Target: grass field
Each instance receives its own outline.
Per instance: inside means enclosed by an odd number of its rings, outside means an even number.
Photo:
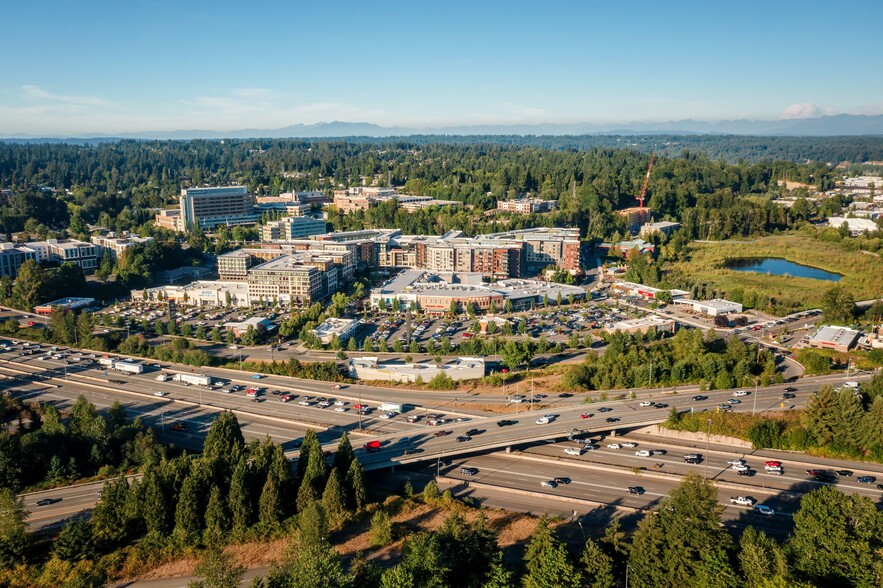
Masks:
[[[750,242],[742,241],[737,242],[693,243],[687,248],[688,260],[671,263],[671,271],[699,282],[704,282],[717,291],[729,294],[738,289],[776,299],[778,308],[819,308],[824,292],[836,283],[821,280],[736,271],[724,268],[725,260],[744,257],[776,257],[843,275],[838,283],[860,301],[883,296],[883,259],[877,256],[850,250],[839,244],[819,240],[804,234],[790,233],[760,238]]]

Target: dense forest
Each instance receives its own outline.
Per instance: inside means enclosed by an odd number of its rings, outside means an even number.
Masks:
[[[0,144],[0,225],[5,233],[42,226],[57,230],[70,226],[81,232],[87,223],[118,230],[143,230],[154,208],[175,204],[181,186],[243,183],[256,193],[277,194],[287,190],[325,189],[372,182],[403,187],[405,192],[456,200],[468,209],[449,214],[434,210],[409,215],[392,206],[346,217],[332,216],[334,228],[401,227],[414,232],[438,232],[453,226],[469,233],[496,227],[475,214],[494,208],[497,199],[529,194],[558,200],[560,211],[541,220],[505,220],[516,223],[546,222],[580,227],[584,236],[602,238],[623,227],[614,211],[634,206],[649,164],[649,154],[630,145],[582,150],[480,142],[455,144],[406,142],[355,143],[284,140],[169,142],[125,141],[92,145],[48,144]],[[788,161],[730,164],[683,150],[673,157],[658,157],[653,171],[647,200],[656,217],[682,220],[691,227],[691,236],[716,239],[785,227],[789,219],[771,200],[779,192],[779,179],[814,183],[824,190],[832,186],[837,176],[833,168],[823,163],[799,164]]]

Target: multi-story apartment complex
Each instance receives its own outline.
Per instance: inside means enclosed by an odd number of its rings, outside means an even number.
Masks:
[[[90,273],[98,267],[99,261],[99,251],[96,245],[73,239],[50,239],[46,241],[29,242],[14,248],[23,251],[27,251],[37,263],[54,263],[61,264],[67,262],[78,264],[85,273]]]
[[[135,235],[118,235],[115,233],[111,232],[103,236],[91,236],[91,242],[98,247],[99,256],[103,257],[105,251],[109,253],[113,260],[118,259],[126,250],[138,245],[145,245],[154,241],[153,237],[142,237]]]
[[[181,221],[185,228],[198,226],[204,229],[211,229],[220,225],[231,225],[257,222],[260,213],[255,212],[253,200],[246,186],[231,186],[229,187],[211,187],[182,189],[180,199]]]
[[[524,214],[551,212],[557,208],[557,202],[553,200],[545,200],[534,198],[521,198],[513,200],[497,200],[497,210]]]
[[[323,219],[318,219],[306,216],[296,216],[266,223],[262,228],[262,239],[265,241],[280,241],[298,239],[326,233],[327,229],[327,222]]]

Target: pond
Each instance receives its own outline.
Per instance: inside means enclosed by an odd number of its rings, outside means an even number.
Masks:
[[[725,261],[724,267],[735,271],[761,273],[824,280],[835,282],[841,280],[841,275],[816,268],[799,264],[780,258],[736,258]]]

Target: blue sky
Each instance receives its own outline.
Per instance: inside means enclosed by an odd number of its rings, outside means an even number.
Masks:
[[[517,1],[305,2],[295,1],[30,1],[4,2],[4,37],[0,60],[0,133],[58,134],[131,132],[148,130],[269,128],[334,120],[371,122],[384,125],[433,126],[460,124],[605,122],[790,118],[839,113],[883,114],[882,43],[879,38],[883,1],[830,2],[777,0],[755,1]]]

